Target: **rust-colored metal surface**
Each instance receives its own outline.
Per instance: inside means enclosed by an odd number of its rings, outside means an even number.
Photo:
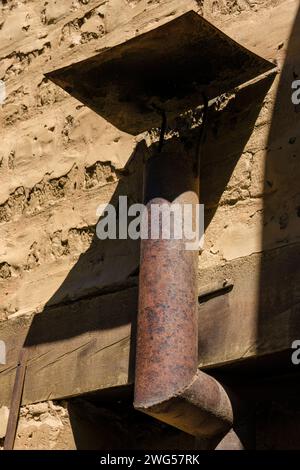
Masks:
[[[235,431],[232,428],[224,437],[219,443],[216,447],[215,450],[245,450],[244,446],[242,442],[239,438]]]
[[[211,438],[222,435],[231,429],[233,418],[233,412],[230,400],[225,390],[218,381],[201,371],[197,371],[189,385],[188,385],[175,396],[153,406],[146,407],[141,410],[161,421],[165,422],[187,433],[195,436],[199,438]]]
[[[198,355],[197,296],[197,275],[198,249],[187,250],[185,244],[188,240],[184,237],[176,240],[171,230],[173,237],[164,240],[161,231],[158,239],[146,239],[141,241],[141,250],[139,292],[139,303],[134,407],[195,436],[209,438],[227,432],[232,425],[233,417],[231,402],[224,388],[213,378],[197,370]],[[178,156],[167,152],[164,147],[163,152],[148,160],[145,171],[145,202],[148,208],[148,235],[150,235],[153,218],[151,210],[155,205],[166,208],[175,203],[180,205],[191,204],[195,211],[199,198],[199,183],[194,159],[187,155]],[[177,223],[182,223],[182,218]]]
[[[136,371],[136,387],[135,404],[139,407],[149,403],[154,404],[171,397],[192,380],[197,364],[197,288],[196,284],[197,252],[185,250],[185,238],[165,240],[160,238],[156,239],[141,240],[141,251],[139,293],[139,308]],[[172,202],[182,206],[185,202],[194,205],[198,202],[198,183],[191,159],[179,158],[174,155],[169,155],[163,152],[147,162],[145,173],[145,199],[149,215],[155,205],[160,208],[169,207]],[[152,218],[148,218],[150,232]],[[170,196],[167,200],[167,192]]]

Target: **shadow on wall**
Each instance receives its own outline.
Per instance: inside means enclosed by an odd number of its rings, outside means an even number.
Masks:
[[[300,57],[299,53],[300,35],[300,11],[295,20],[280,78],[267,145],[267,153],[265,166],[263,221],[262,246],[264,250],[278,247],[283,254],[285,250],[281,248],[290,244],[287,257],[277,253],[278,261],[273,273],[266,273],[264,263],[262,262],[259,284],[260,288],[260,314],[257,327],[258,349],[263,349],[264,345],[259,343],[259,338],[264,336],[264,331],[270,330],[270,322],[274,316],[274,312],[278,312],[278,306],[287,302],[290,309],[287,319],[286,330],[278,332],[279,339],[285,335],[298,334],[300,340],[300,317],[299,308],[295,307],[299,301],[300,265],[299,261],[300,223],[300,192],[299,188],[300,174],[300,166],[299,162],[300,154],[300,105],[292,105],[292,82],[300,76]],[[265,297],[265,287],[271,283],[274,287],[269,298]]]
[[[71,424],[77,450],[98,450],[107,451],[116,449],[131,450],[156,450],[160,448],[177,450],[179,449],[186,450],[195,448],[195,441],[194,437],[178,430],[144,414],[133,409],[132,402],[132,394],[126,399],[107,402],[98,400],[96,403],[80,398],[76,398],[69,401],[68,408]]]
[[[111,329],[131,320],[134,324],[136,312],[132,312],[132,319],[111,312],[110,317],[101,315],[101,310],[96,312],[92,321],[81,314],[81,322],[74,321],[74,312],[72,308],[79,300],[130,287],[136,285],[139,261],[139,242],[131,240],[99,240],[95,234],[88,250],[82,254],[60,287],[48,301],[42,313],[35,316],[24,345],[29,347],[44,343],[49,343],[77,336],[87,331],[96,330]],[[269,77],[261,81],[239,91],[235,99],[229,100],[226,106],[221,109],[211,109],[209,119],[210,124],[203,158],[201,162],[201,201],[205,206],[205,229],[210,224],[224,190],[250,136],[262,105],[263,100],[274,78]],[[143,162],[157,151],[157,143],[148,148],[143,142],[138,144],[123,173],[116,190],[110,202],[116,206],[120,195],[128,195],[128,204],[142,201]],[[195,156],[195,144],[199,130],[183,130],[180,136],[166,141],[165,145],[170,152],[176,152],[180,158],[180,152],[189,152]],[[70,304],[70,311],[65,311],[61,315],[61,306]],[[127,253],[120,265],[120,253]],[[179,194],[174,193],[174,198]]]
[[[262,258],[259,279],[259,303],[257,323],[257,350],[262,353],[268,346],[268,338],[274,343],[271,347],[281,349],[281,343],[286,344],[287,340],[300,339],[300,199],[299,183],[300,179],[300,105],[292,104],[292,82],[300,78],[300,56],[299,52],[300,36],[300,11],[298,11],[289,40],[279,82],[267,145],[267,154],[265,164],[263,219],[262,246],[263,250],[272,249],[269,256],[273,257],[273,271],[267,270],[268,260],[266,256]],[[289,399],[282,393],[281,397],[273,400],[271,395],[264,403],[258,416],[257,448],[299,449],[299,419],[294,418],[300,414],[299,398],[293,396],[293,388],[289,388]],[[281,366],[283,373],[296,368],[291,362],[292,349],[269,359],[269,368]]]

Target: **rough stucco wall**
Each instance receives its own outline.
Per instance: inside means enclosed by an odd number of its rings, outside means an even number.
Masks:
[[[55,57],[86,46],[94,47],[99,39],[129,19],[133,14],[161,2],[153,0],[63,0],[37,0],[29,1],[2,0],[0,7],[0,79],[4,80],[7,88],[7,98],[0,110],[1,137],[0,162],[0,322],[15,316],[43,311],[45,304],[61,302],[66,295],[72,298],[81,296],[96,288],[124,280],[137,267],[137,250],[121,243],[117,253],[98,253],[90,268],[91,276],[83,283],[76,278],[68,286],[68,292],[55,294],[78,259],[89,247],[93,238],[97,205],[111,200],[125,165],[141,139],[123,133],[79,103],[44,78],[43,73]],[[265,160],[268,152],[266,148],[278,80],[266,98],[252,135],[228,182],[213,219],[207,230],[205,249],[201,256],[201,267],[210,266],[299,239],[299,225],[296,208],[300,203],[295,195],[291,203],[287,183],[283,198],[278,195],[276,168],[269,167],[266,178]],[[194,3],[204,15],[231,35],[268,59],[284,62],[290,30],[297,6],[297,1],[275,0],[199,0]],[[20,448],[69,448],[73,446],[67,415],[45,404],[45,412],[38,415],[23,408],[16,446]],[[290,129],[285,129],[284,142],[288,155],[296,153],[295,137]],[[271,202],[267,210],[269,235],[263,240],[262,227],[266,220],[263,197],[270,193]],[[127,185],[131,201],[138,201],[141,189],[131,179]],[[274,21],[273,33],[264,38],[263,27],[258,35],[257,20],[263,25],[265,21]],[[275,24],[285,13],[288,17],[283,27],[276,31]],[[215,208],[216,204],[212,198],[207,210]],[[274,153],[282,146],[280,142],[271,149]],[[216,173],[210,172],[210,178],[217,178]],[[118,257],[113,270],[111,263]]]
[[[61,406],[50,401],[37,404],[30,405],[21,409],[20,417],[15,444],[15,449],[48,449],[52,450],[75,449],[75,445],[73,435],[70,426],[68,414],[66,406]]]
[[[2,300],[0,308],[0,320],[18,315],[41,311],[57,290],[82,253],[87,250],[93,237],[97,206],[110,200],[115,191],[124,166],[135,150],[138,139],[123,133],[45,79],[42,73],[56,57],[90,44],[95,46],[101,37],[132,16],[135,9],[141,10],[158,2],[128,2],[124,0],[98,1],[69,0],[62,2],[3,1],[0,13],[0,51],[1,57],[0,76],[7,86],[7,98],[1,110],[0,191],[0,293]],[[259,251],[261,202],[263,193],[264,151],[257,135],[249,145],[238,163],[221,200],[221,206],[207,232],[206,250],[202,257],[203,266]],[[209,19],[226,26],[230,19],[245,16],[245,21],[253,21],[257,12],[282,2],[276,1],[252,2],[244,0],[233,2],[211,0],[195,2]],[[108,270],[110,259],[104,254],[93,268],[98,287],[115,283],[116,271]],[[121,246],[120,253],[126,260],[117,276],[121,279],[136,267],[136,256],[127,247]],[[74,282],[68,296],[76,297],[94,287],[92,277],[84,285]],[[220,226],[228,208],[235,223],[220,237]],[[244,229],[240,216],[241,211],[247,215],[247,228],[253,235],[246,240],[238,234]],[[262,112],[260,129],[271,113],[270,98]],[[139,188],[129,186],[131,201],[138,200]],[[232,236],[238,243],[231,244]],[[61,301],[57,297],[52,303]]]
[[[66,404],[63,402],[58,403],[49,401],[25,406],[21,408],[19,421],[14,448],[17,450],[21,449],[36,450],[71,450],[76,448],[72,431],[70,426],[69,417]],[[0,409],[0,450],[4,440],[5,430],[8,414],[8,409],[4,407]]]

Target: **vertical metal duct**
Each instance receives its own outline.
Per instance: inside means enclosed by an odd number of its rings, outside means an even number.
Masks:
[[[141,241],[141,250],[140,271],[135,390],[135,408],[195,436],[208,438],[224,433],[232,427],[233,413],[230,399],[222,386],[213,378],[198,370],[197,278],[198,250],[186,250],[185,244],[188,240],[184,237],[180,239],[175,239],[171,229],[171,239],[163,239],[161,230],[159,239],[145,239]],[[153,216],[151,208],[158,204],[163,214],[165,206],[174,203],[181,205],[192,204],[195,211],[199,198],[199,178],[195,169],[195,161],[190,156],[182,154],[182,158],[166,151],[164,146],[162,153],[148,160],[145,169],[145,200],[148,210],[148,229],[150,233]],[[174,222],[178,214],[174,211]],[[175,222],[182,223],[182,217]]]

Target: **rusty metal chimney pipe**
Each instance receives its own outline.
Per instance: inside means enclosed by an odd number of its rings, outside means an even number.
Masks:
[[[153,240],[149,238],[141,241],[140,277],[139,282],[139,300],[134,407],[156,418],[195,436],[209,438],[224,434],[232,427],[233,413],[230,399],[222,386],[213,378],[198,370],[197,283],[198,250],[185,250],[185,239],[172,239],[166,240],[161,238]],[[151,226],[151,207],[156,204],[160,205],[174,203],[182,205],[188,203],[194,206],[199,202],[199,177],[196,170],[195,159],[184,153],[180,157],[166,150],[164,145],[162,152],[148,160],[145,167],[144,188],[144,200],[148,210],[148,230]]]

